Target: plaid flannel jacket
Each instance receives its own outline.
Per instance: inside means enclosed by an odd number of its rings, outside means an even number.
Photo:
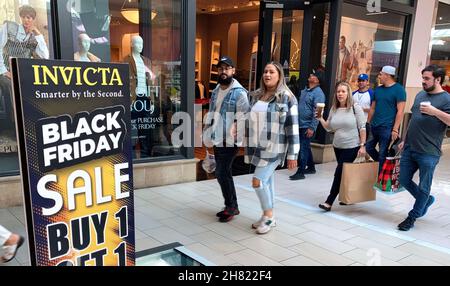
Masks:
[[[256,130],[251,129],[252,124],[248,124],[245,141],[245,163],[259,167],[263,167],[270,163],[280,159],[283,167],[286,157],[289,160],[297,160],[300,149],[299,129],[298,120],[298,104],[295,95],[289,98],[288,93],[283,91],[275,95],[269,102],[265,125],[262,133],[258,135]],[[251,146],[250,136],[257,136],[257,146]],[[251,106],[253,107],[259,99],[252,95]],[[251,119],[251,114],[247,117]]]

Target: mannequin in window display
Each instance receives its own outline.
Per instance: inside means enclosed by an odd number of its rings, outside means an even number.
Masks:
[[[139,158],[143,156],[147,157],[151,156],[153,141],[159,132],[152,124],[151,119],[160,114],[159,110],[155,110],[155,99],[153,95],[150,91],[150,86],[152,86],[155,80],[155,75],[151,70],[151,60],[141,55],[143,48],[143,41],[142,37],[136,35],[131,38],[131,54],[124,58],[124,62],[129,63],[130,84],[131,102],[131,114],[132,122],[135,121],[137,125],[133,129],[138,132],[135,139],[134,148],[136,151],[136,157]]]
[[[86,34],[89,36],[91,43],[98,49],[90,49],[95,51],[98,56],[103,59],[107,58],[105,54],[99,54],[100,51],[110,50],[108,48],[99,48],[97,47],[108,46],[109,42],[109,28],[111,17],[106,11],[107,7],[101,4],[105,1],[89,0],[69,0],[67,3],[67,10],[71,13],[72,27],[72,32],[74,48],[77,49],[76,43],[78,42],[78,36],[81,34]]]
[[[7,146],[16,145],[15,140],[15,130],[11,84],[11,76],[9,64],[9,58],[13,57],[24,58],[28,58],[49,59],[49,52],[44,37],[35,25],[36,15],[36,10],[32,7],[28,5],[24,5],[19,8],[19,13],[22,24],[6,20],[0,30],[0,146],[1,144],[0,153],[11,152],[11,148],[4,148]]]
[[[87,34],[83,33],[78,36],[78,39],[79,51],[74,54],[74,61],[91,62],[101,62],[101,60],[93,54],[89,52],[91,44],[91,40]]]

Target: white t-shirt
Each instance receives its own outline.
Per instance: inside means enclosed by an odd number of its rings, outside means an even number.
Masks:
[[[259,146],[259,144],[260,136],[265,127],[267,119],[267,114],[269,102],[259,101],[252,107],[250,114],[250,128],[254,134],[249,134],[250,138],[250,147],[255,147]],[[262,136],[264,137],[262,138],[268,138],[266,137]]]
[[[262,101],[259,101],[252,107],[251,112],[262,112],[266,113],[268,109],[268,104],[270,103]]]
[[[363,108],[364,109],[370,108],[371,106],[371,96],[369,90],[365,92],[361,92],[357,91],[353,94],[353,101]],[[368,114],[368,112],[364,112],[367,120]]]
[[[216,102],[216,108],[215,112],[220,112],[221,106],[226,95],[228,94],[232,87],[232,84],[230,84],[230,85],[227,89],[223,90],[224,89],[220,88],[219,89]]]

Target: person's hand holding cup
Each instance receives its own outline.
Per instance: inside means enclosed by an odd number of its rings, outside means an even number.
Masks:
[[[317,103],[316,108],[316,112],[315,117],[318,118],[322,118],[324,109],[325,107],[325,103]]]
[[[420,103],[421,108],[424,107],[432,105],[431,104],[431,102],[429,101],[424,101]]]
[[[436,112],[437,110],[436,108],[432,106],[430,101],[425,101],[420,103],[420,109],[421,113],[426,114],[432,116],[436,116]]]

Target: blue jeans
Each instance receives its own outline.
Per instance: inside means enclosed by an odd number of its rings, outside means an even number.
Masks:
[[[366,150],[368,154],[372,157],[372,159],[379,162],[379,173],[380,173],[388,153],[388,149],[391,139],[392,127],[378,126],[371,128],[372,138],[369,142],[366,143]],[[375,148],[378,143],[379,145],[379,152]]]
[[[403,151],[400,163],[400,184],[407,189],[416,200],[412,210],[407,215],[415,219],[421,217],[430,195],[431,188],[434,170],[439,161],[440,157],[438,156],[415,152],[406,147],[404,151]],[[419,170],[419,175],[420,181],[418,186],[412,179],[417,170]]]
[[[280,164],[280,160],[270,163],[266,166],[262,167],[255,167],[254,177],[260,181],[258,188],[254,188],[260,202],[262,210],[265,211],[273,209],[274,201],[274,190],[275,186],[274,181],[275,171],[279,164]]]
[[[305,133],[309,129],[305,128],[300,128],[299,132],[301,148],[300,146],[300,154],[298,158],[298,168],[297,173],[301,173],[303,174],[307,167],[310,169],[314,170],[315,168],[311,148],[311,139],[313,138],[308,138]]]

